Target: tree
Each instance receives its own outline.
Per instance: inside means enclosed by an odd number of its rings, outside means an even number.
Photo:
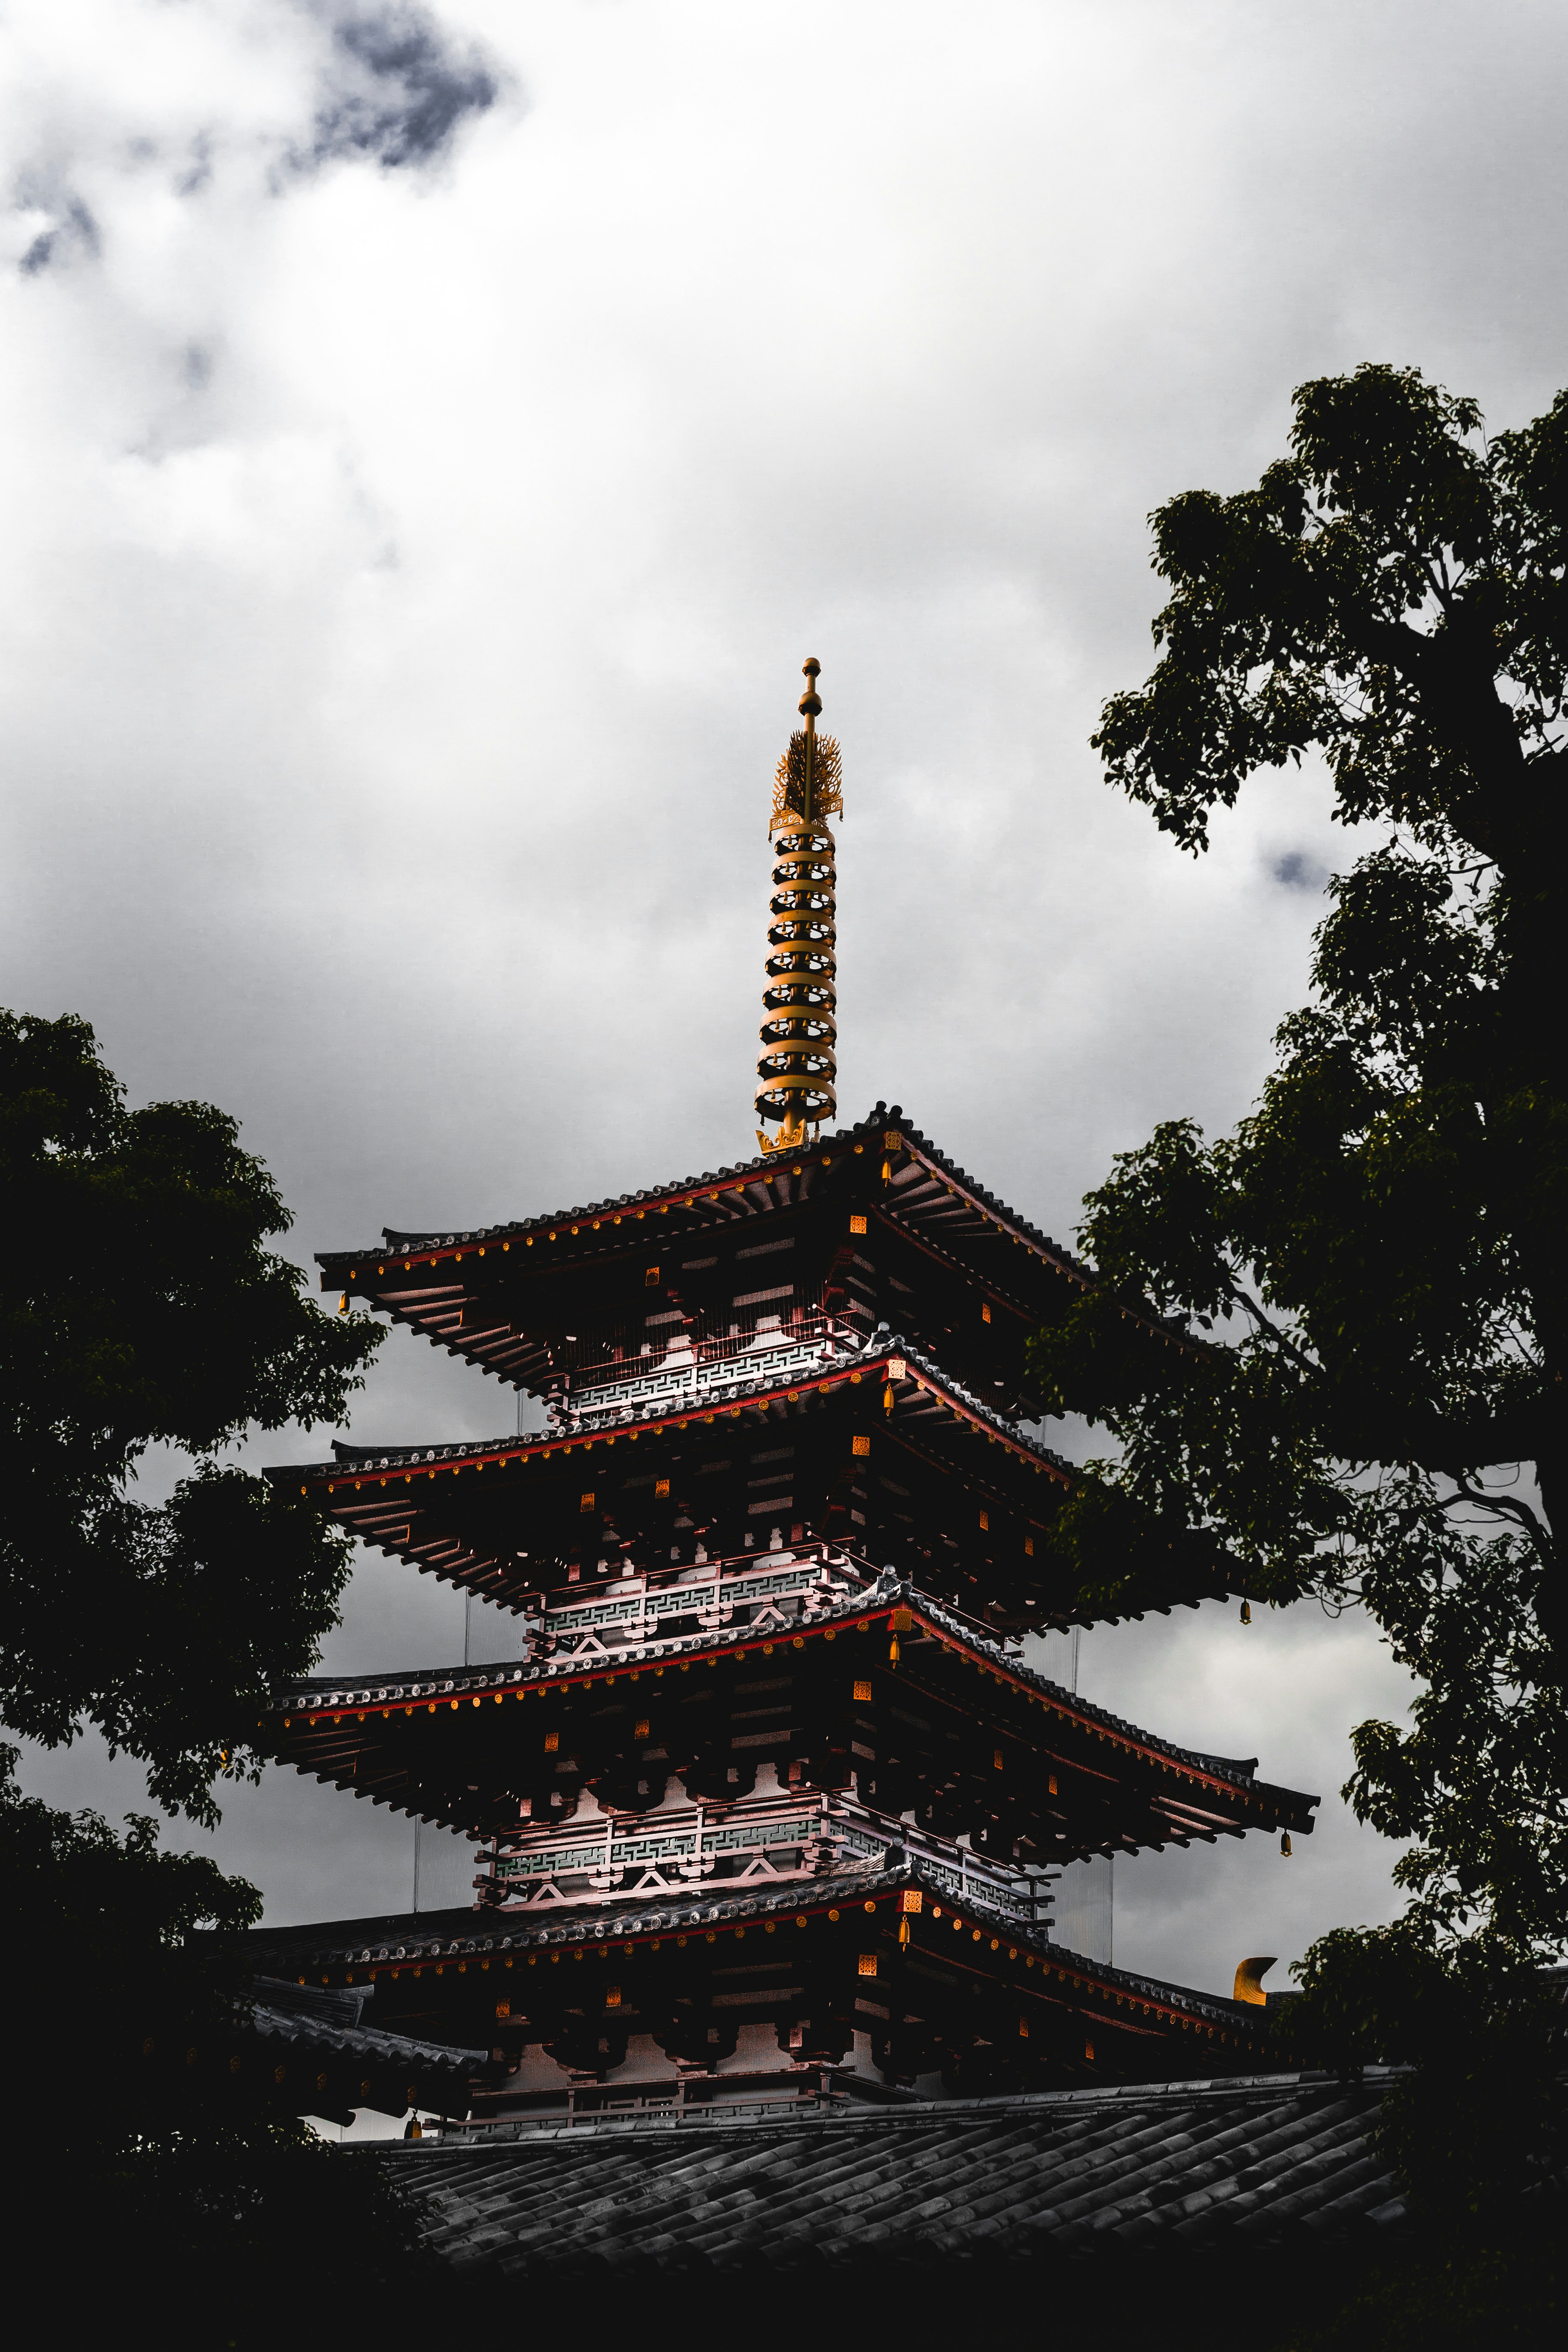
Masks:
[[[0,1746],[0,1863],[10,1916],[24,1922],[39,1978],[27,1995],[36,2030],[17,2038],[11,2072],[13,2095],[47,2139],[66,2142],[78,2167],[107,2179],[142,2150],[169,2151],[260,2130],[265,2137],[280,2120],[255,2093],[256,2066],[237,2080],[227,2063],[246,2020],[248,1973],[242,1937],[261,1914],[261,1897],[249,1884],[226,1877],[208,1855],[160,1851],[158,1822],[151,1816],[128,1815],[123,1839],[97,1812],[62,1813],[19,1791],[15,1776],[17,1750]],[[90,2091],[73,2094],[68,2078],[79,2071],[83,2035],[90,2035]]]
[[[15,1981],[7,2084],[14,2121],[26,2132],[31,2160],[16,2173],[9,2201],[12,2231],[80,2325],[141,2307],[157,2312],[160,2333],[176,2343],[270,2344],[310,2295],[342,2296],[351,2263],[356,2311],[401,2319],[427,2275],[411,2219],[380,2170],[343,2160],[290,2115],[266,2063],[231,2056],[245,2041],[249,1970],[243,1933],[260,1914],[260,1895],[203,1855],[160,1851],[156,1820],[132,1815],[122,1839],[96,1813],[59,1813],[16,1789],[16,1748],[0,1746],[0,1878],[30,1981]]]
[[[1568,393],[1525,430],[1485,438],[1478,408],[1405,370],[1372,365],[1298,391],[1289,454],[1239,496],[1186,493],[1152,516],[1155,568],[1172,592],[1153,627],[1161,658],[1146,687],[1110,700],[1095,740],[1110,776],[1193,854],[1206,847],[1208,817],[1268,766],[1326,773],[1337,819],[1374,839],[1331,885],[1331,908],[1316,936],[1311,1001],[1279,1029],[1277,1063],[1253,1116],[1213,1144],[1189,1121],[1167,1123],[1089,1197],[1081,1243],[1101,1286],[1034,1347],[1056,1408],[1088,1412],[1118,1444],[1061,1523],[1059,1545],[1097,1601],[1113,1607],[1127,1545],[1155,1541],[1226,1561],[1233,1588],[1279,1604],[1305,1594],[1366,1607],[1422,1685],[1410,1727],[1362,1724],[1346,1793],[1359,1816],[1410,1845],[1394,1874],[1414,1900],[1396,1928],[1317,1946],[1295,2026],[1339,2058],[1414,2055],[1433,2068],[1459,2016],[1537,2017],[1533,1970],[1568,1935],[1568,1597],[1560,1543],[1568,1516],[1568,908],[1567,905]],[[1173,1346],[1148,1346],[1151,1315]]]
[[[0,1284],[0,1472],[6,1505],[0,1528],[0,1714],[13,1729],[55,1746],[89,1724],[147,1766],[154,1801],[213,1822],[215,1780],[260,1769],[246,1740],[269,1685],[310,1669],[348,1575],[348,1544],[312,1507],[218,1458],[247,1428],[338,1421],[382,1333],[367,1318],[328,1318],[304,1295],[300,1271],[264,1245],[292,1222],[264,1164],[240,1149],[235,1121],[208,1104],[171,1101],[132,1111],[83,1021],[0,1013],[0,1171],[8,1241]],[[135,1498],[137,1467],[154,1445],[185,1456],[192,1469],[162,1506]]]
[[[218,1819],[214,1783],[260,1768],[247,1742],[269,1687],[313,1665],[349,1570],[345,1540],[307,1506],[219,1458],[247,1427],[338,1420],[382,1332],[366,1319],[330,1319],[304,1296],[300,1272],[265,1246],[291,1222],[262,1162],[240,1150],[234,1120],[200,1102],[129,1109],[85,1023],[0,1013],[0,1157],[8,1242],[0,1288],[0,1464],[6,1506],[0,1529],[0,1708],[8,1726],[52,1746],[91,1724],[146,1766],[154,1801],[209,1824]],[[160,1851],[154,1820],[130,1815],[123,1838],[94,1813],[60,1814],[16,1790],[14,1748],[0,1748],[0,1883],[26,1953],[13,2088],[37,2158],[15,2194],[19,2240],[37,2253],[68,2218],[73,2241],[90,2213],[94,2272],[60,2268],[79,2315],[100,2284],[120,2308],[146,2305],[184,2341],[275,2341],[279,2297],[340,2293],[345,2245],[373,2288],[400,2296],[419,2275],[408,2225],[381,2176],[341,2163],[281,2107],[269,2073],[230,2057],[247,2014],[249,1966],[243,1940],[260,1897],[204,1856]],[[162,1506],[136,1499],[136,1469],[153,1446],[184,1456],[189,1470]]]

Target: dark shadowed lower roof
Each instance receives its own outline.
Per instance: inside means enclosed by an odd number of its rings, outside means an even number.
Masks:
[[[444,2090],[449,2102],[466,2098],[468,2077],[488,2060],[488,2052],[416,2039],[363,2023],[363,2011],[374,1995],[374,1985],[353,1988],[313,1988],[260,1975],[252,1979],[250,2025],[263,2042],[297,2049],[301,2054],[364,2059],[401,2075],[411,2072],[433,2091]],[[395,2110],[400,2114],[408,2102],[405,2098]]]
[[[674,2271],[745,2266],[762,2252],[770,2266],[872,2257],[1058,2254],[1094,2249],[1228,2251],[1377,2231],[1403,2221],[1406,2209],[1370,2138],[1388,2070],[1350,2087],[1319,2074],[1290,2074],[1102,2092],[1052,2093],[788,2118],[613,2120],[500,2137],[503,2126],[471,2146],[451,2137],[392,2150],[389,2158],[429,2248],[450,2264],[522,2276],[653,2263]]]
[[[383,2029],[366,2020],[367,2006],[373,2018],[374,1987],[312,1987],[266,1975],[253,1977],[246,2028],[278,2098],[298,2114],[317,2114],[344,2122],[362,2105],[397,2117],[412,2105],[467,2110],[469,2077],[487,2062],[488,2051],[455,2046]]]

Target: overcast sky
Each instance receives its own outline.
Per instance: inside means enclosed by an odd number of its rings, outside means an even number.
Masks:
[[[1147,510],[1184,488],[1240,488],[1283,448],[1293,384],[1370,359],[1417,365],[1516,425],[1564,383],[1564,12],[1535,2],[926,0],[470,0],[418,9],[330,0],[9,0],[0,35],[9,210],[0,223],[5,805],[0,999],[34,1013],[85,1014],[135,1097],[206,1097],[234,1111],[295,1207],[300,1256],[400,1225],[513,1217],[699,1171],[748,1153],[766,890],[769,786],[810,653],[842,747],[840,1103],[847,1118],[886,1097],[1033,1219],[1068,1238],[1084,1191],[1163,1117],[1228,1125],[1255,1097],[1278,1019],[1300,996],[1324,875],[1347,851],[1311,782],[1259,783],[1195,866],[1104,786],[1087,742],[1100,702],[1150,666]],[[1344,1815],[1348,1726],[1402,1706],[1405,1687],[1364,1627],[1304,1608],[1242,1628],[1221,1608],[1084,1638],[1082,1688],[1179,1741],[1260,1758],[1267,1776],[1324,1793],[1323,1827],[1286,1864],[1264,1839],[1121,1868],[1116,1958],[1220,1990],[1244,1953],[1294,1955],[1328,1926],[1390,1915],[1389,1851]],[[264,1886],[273,1918],[326,1916],[407,1904],[409,1824],[276,1774],[231,1805],[216,1850]],[[352,1425],[359,1439],[453,1437],[510,1426],[512,1398],[396,1335]],[[461,1654],[461,1602],[406,1570],[366,1563],[329,1658],[372,1668]],[[120,1811],[140,1790],[91,1743],[27,1766],[40,1792]],[[255,1462],[324,1453],[322,1433],[258,1442]]]

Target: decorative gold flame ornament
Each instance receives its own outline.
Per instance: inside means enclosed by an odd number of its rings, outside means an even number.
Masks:
[[[798,705],[805,728],[794,733],[777,768],[769,832],[775,845],[767,969],[755,1108],[757,1118],[780,1123],[777,1136],[756,1130],[763,1151],[795,1150],[815,1139],[823,1119],[836,1117],[836,845],[825,820],[842,812],[840,753],[837,741],[815,732],[822,705],[815,686],[822,666],[813,657],[803,665],[808,686]]]

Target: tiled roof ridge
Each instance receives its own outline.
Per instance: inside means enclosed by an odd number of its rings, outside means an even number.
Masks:
[[[427,2042],[363,2021],[363,2011],[374,1998],[375,1984],[337,1987],[310,1986],[261,1972],[251,1977],[245,2022],[262,2038],[352,2052],[363,2057],[414,2061],[463,2073],[487,2061],[489,2053]]]
[[[1033,1688],[1096,1727],[1108,1730],[1184,1764],[1256,1792],[1276,1785],[1255,1780],[1258,1759],[1232,1759],[1188,1750],[1066,1688],[1027,1664],[957,1611],[922,1592],[913,1582],[885,1570],[875,1584],[837,1598],[822,1610],[813,1627],[898,1605],[916,1610],[982,1655],[992,1667]],[[386,1703],[379,1694],[396,1688],[413,1698],[490,1689],[503,1679],[510,1683],[546,1683],[584,1670],[582,1662],[568,1659],[530,1664],[504,1662],[426,1671],[423,1688],[410,1687],[422,1679],[405,1670],[398,1684],[381,1676],[363,1684],[342,1676],[304,1678],[283,1686],[273,1704],[299,1703],[319,1689],[354,1694],[327,1702],[348,1710]],[[750,1647],[757,1636],[747,1627],[637,1645],[637,1657],[717,1653]],[[1321,1801],[1301,1791],[1279,1790],[1310,1807]],[[593,1662],[595,1674],[620,1669],[601,1659]]]
[[[556,2137],[579,2143],[586,2134],[664,2136],[690,2121],[700,2121],[704,2139],[728,2131],[816,2132],[825,2126],[869,2130],[951,2123],[1062,2108],[1077,2113],[1132,2105],[1273,2102],[1290,2093],[1336,2094],[1380,2100],[1390,2084],[1415,2071],[1407,2065],[1364,2065],[1350,2081],[1331,2070],[1318,2069],[1173,2078],[1071,2088],[972,2095],[937,2100],[909,2097],[884,2102],[847,2100],[840,2105],[796,2113],[784,2106],[771,2113],[706,2108],[679,2118],[659,2113],[578,2116],[570,2122],[528,2121],[521,2139],[524,2146]],[[386,2153],[422,2162],[444,2156],[448,2164],[492,2158],[513,2124],[502,2121],[412,2143],[381,2143]]]
[[[514,2302],[536,2280],[565,2278],[602,2294],[606,2274],[689,2294],[694,2273],[752,2294],[764,2278],[789,2298],[793,2326],[842,2317],[833,2282],[873,2279],[882,2310],[928,2309],[933,2289],[958,2287],[959,2326],[973,2317],[976,2288],[1001,2291],[1027,2270],[1090,2335],[1137,2306],[1127,2340],[1171,2333],[1171,2312],[1201,2309],[1213,2335],[1216,2294],[1237,2323],[1278,2303],[1279,2285],[1356,2244],[1354,2267],[1328,2273],[1332,2290],[1365,2277],[1359,2253],[1410,2217],[1373,2137],[1387,2076],[1344,2084],[1313,2071],[1226,2074],[934,2098],[868,2092],[842,2068],[824,2067],[809,2105],[707,2102],[654,2112],[497,2118],[385,2151],[427,2246],[458,2278],[500,2272]]]
[[[479,1691],[496,1686],[498,1676],[512,1684],[546,1684],[584,1671],[584,1661],[568,1657],[532,1662],[502,1661],[432,1670],[427,1680],[443,1679],[439,1692],[408,1687],[405,1695],[411,1698],[447,1695],[458,1689]],[[591,1670],[596,1674],[628,1670],[634,1659],[660,1658],[747,1648],[759,1638],[753,1629],[744,1627],[673,1637],[629,1646],[623,1660],[595,1660]],[[827,1601],[813,1621],[812,1630],[837,1617],[850,1617],[888,1607],[895,1580],[886,1570],[872,1583]],[[301,1678],[282,1686],[273,1704],[281,1705],[289,1692],[310,1692],[323,1681],[343,1689],[344,1677]],[[343,1711],[388,1703],[382,1697],[343,1699]],[[754,1556],[762,1567],[775,1556],[759,1553]],[[390,1693],[392,1686],[384,1678],[378,1678],[379,1686]],[[405,1685],[414,1679],[405,1672]],[[367,1693],[377,1685],[365,1684]]]
[[[360,1446],[345,1441],[331,1440],[333,1461],[271,1465],[265,1475],[278,1478],[329,1475],[344,1464],[387,1468],[439,1464],[481,1453],[513,1453],[524,1448],[558,1444],[580,1445],[591,1439],[623,1433],[607,1426],[592,1430],[509,1432],[498,1436],[396,1447],[383,1445]],[[1037,1460],[1076,1480],[1079,1467],[1028,1433],[1026,1428],[973,1393],[936,1360],[887,1326],[881,1326],[854,1358],[842,1358],[838,1370],[852,1362],[865,1368],[890,1356],[909,1360],[959,1404]],[[674,1402],[659,1407],[647,1426],[706,1411],[715,1399],[709,1395],[694,1406]],[[747,1363],[749,1385],[766,1387],[765,1360],[736,1357],[737,1364]],[[797,1374],[780,1377],[780,1386],[802,1385]]]
[[[1070,1270],[1093,1284],[1099,1278],[1067,1248],[981,1184],[941,1150],[922,1131],[904,1122],[900,1107],[893,1107],[888,1117],[900,1118],[900,1131],[922,1156],[959,1182],[994,1215],[1060,1260]]]
[[[985,1653],[992,1663],[1037,1690],[1068,1706],[1096,1725],[1155,1747],[1175,1760],[1189,1763],[1221,1776],[1251,1781],[1256,1773],[1258,1759],[1237,1759],[1188,1750],[1138,1726],[1058,1684],[1008,1652],[990,1636],[972,1629],[972,1621],[963,1620],[945,1603],[921,1593],[908,1580],[900,1589],[910,1596],[906,1605],[914,1606]]]
[[[772,1153],[602,1201],[477,1227],[446,1232],[384,1227],[379,1244],[315,1253],[317,1262],[325,1265],[357,1256],[480,1244],[584,1218],[633,1209],[668,1194],[769,1173],[779,1165],[779,1154]],[[1068,1249],[989,1191],[905,1118],[901,1106],[877,1102],[863,1119],[821,1137],[805,1151],[849,1145],[876,1130],[893,1126],[921,1156],[966,1190],[981,1206],[1090,1282],[1098,1279]]]
[[[604,1201],[449,1233],[384,1228],[379,1244],[315,1253],[316,1262],[323,1265],[359,1255],[413,1251],[479,1244],[584,1218],[632,1209],[671,1193],[766,1173],[777,1168],[780,1155],[771,1153],[745,1161],[666,1182]],[[893,1115],[879,1102],[863,1120],[819,1138],[810,1150],[853,1142]]]
[[[383,1924],[386,1932],[365,1941],[312,1948],[306,1956],[313,1965],[329,1958],[352,1967],[428,1962],[622,1941],[629,1937],[715,1927],[897,1893],[913,1884],[936,1900],[994,1928],[1012,1945],[1026,1947],[1048,1965],[1145,2000],[1159,2000],[1216,2025],[1250,2018],[1256,2007],[1114,1968],[1055,1944],[1043,1927],[1019,1921],[968,1889],[959,1897],[917,1857],[908,1857],[878,1872],[859,1872],[743,1895],[634,1904],[618,1910],[606,1904],[593,1921],[578,1916],[558,1927],[544,1919],[501,1927],[509,1915],[500,1909],[472,1913],[473,1927],[467,1936],[437,1930],[422,1937],[414,1930],[418,1913]],[[390,1945],[400,1927],[403,1931],[395,1950]]]
[[[901,1106],[878,1103],[865,1119],[802,1148],[807,1153],[848,1144],[895,1124],[906,1145],[932,1168],[962,1188],[981,1210],[1051,1259],[1083,1289],[1105,1289],[1131,1317],[1166,1344],[1193,1354],[1211,1353],[1215,1343],[1191,1331],[1185,1315],[1162,1316],[1148,1299],[1105,1284],[1099,1273],[963,1170],[921,1130],[905,1121]],[[326,1268],[353,1259],[483,1245],[552,1226],[624,1213],[681,1192],[695,1194],[705,1188],[765,1178],[779,1163],[779,1154],[768,1155],[587,1205],[447,1233],[384,1228],[380,1242],[315,1253],[315,1263]]]
[[[379,2028],[335,2026],[324,2019],[312,2019],[258,2002],[253,2006],[248,2022],[251,2030],[266,2040],[299,2042],[351,2052],[363,2057],[395,2061],[414,2061],[466,2076],[489,2063],[489,2051],[430,2042]]]
[[[287,2016],[334,2025],[358,2026],[366,2005],[374,1997],[374,1986],[332,1988],[300,1985],[289,1979],[259,1974],[250,1979],[250,1998],[258,2007],[280,2011]]]
[[[1028,1434],[1019,1423],[1005,1415],[971,1391],[936,1360],[889,1327],[879,1327],[863,1354],[868,1362],[883,1356],[898,1356],[918,1365],[921,1371],[940,1384],[948,1393],[1009,1439],[1048,1465],[1078,1479],[1079,1466]]]

